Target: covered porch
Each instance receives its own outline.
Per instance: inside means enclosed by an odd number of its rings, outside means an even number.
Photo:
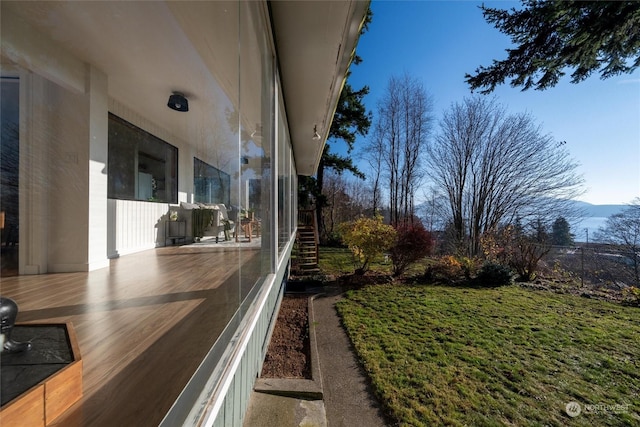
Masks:
[[[8,212],[4,230],[12,229],[11,253],[3,252],[1,261],[10,260],[18,277],[0,278],[0,295],[15,299],[20,307],[19,323],[73,322],[84,364],[84,397],[55,423],[60,426],[175,425],[241,426],[251,389],[262,364],[286,276],[296,228],[297,176],[315,173],[365,17],[369,1],[324,2],[320,1],[154,1],[143,2],[5,1],[1,3],[2,36],[0,65],[3,95],[2,115],[10,132],[2,132],[2,196],[0,211]],[[233,211],[253,211],[261,224],[253,242],[232,242],[223,248],[211,245],[164,247],[189,233],[171,233],[171,212],[186,203],[233,207]],[[188,102],[188,109],[167,101],[179,94]]]

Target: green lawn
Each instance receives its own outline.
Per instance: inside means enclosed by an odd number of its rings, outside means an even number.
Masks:
[[[494,426],[544,426],[640,425],[640,310],[595,300],[526,289],[516,286],[492,289],[459,288],[438,286],[378,285],[350,292],[337,306],[349,334],[380,398],[393,418],[401,425],[430,426],[443,425]],[[581,405],[581,413],[573,419],[566,414],[566,405],[573,400]]]
[[[319,264],[321,269],[325,274],[340,275],[354,271],[352,259],[349,250],[345,248],[324,247],[320,247],[319,254]]]

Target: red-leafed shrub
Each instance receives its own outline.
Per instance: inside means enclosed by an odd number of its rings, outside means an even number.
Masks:
[[[434,246],[434,240],[432,234],[423,227],[422,223],[416,223],[412,224],[400,225],[396,228],[396,241],[390,252],[393,268],[393,275],[397,277],[402,274],[413,263],[431,254]]]

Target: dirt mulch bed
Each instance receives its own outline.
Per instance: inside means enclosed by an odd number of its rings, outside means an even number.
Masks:
[[[310,347],[308,327],[308,295],[295,295],[285,294],[282,301],[262,370],[261,377],[266,378],[299,379],[311,379],[310,352]]]

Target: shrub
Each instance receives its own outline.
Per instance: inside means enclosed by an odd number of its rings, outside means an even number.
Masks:
[[[632,303],[637,305],[640,306],[640,288],[632,286],[628,287],[629,288],[624,289],[623,294],[627,296],[631,301]]]
[[[464,272],[462,263],[454,256],[447,255],[440,258],[435,264],[428,266],[425,272],[425,280],[430,281],[451,284],[464,280]]]
[[[536,273],[539,263],[544,256],[549,253],[551,247],[535,241],[532,237],[520,236],[513,242],[513,246],[509,255],[509,263],[515,270],[518,274],[518,280],[525,282],[531,281],[536,278]]]
[[[518,273],[518,280],[526,282],[531,281],[535,278],[539,262],[549,253],[551,246],[542,241],[539,232],[531,233],[528,235],[523,233],[521,227],[509,225],[496,230],[485,232],[481,239],[481,246],[484,255],[489,262],[508,264]]]
[[[497,287],[509,285],[513,283],[513,274],[509,268],[500,264],[492,262],[486,262],[477,274],[476,281],[479,286],[488,287]]]
[[[476,258],[460,257],[459,262],[461,265],[462,272],[464,276],[467,280],[471,280],[477,274],[478,268],[478,263]]]
[[[344,223],[339,226],[343,239],[353,254],[356,274],[364,274],[368,269],[371,261],[380,256],[394,244],[396,236],[396,232],[392,226],[383,224],[381,215],[373,218],[360,218],[352,222]]]
[[[390,250],[390,255],[393,266],[393,276],[400,276],[411,264],[431,254],[433,246],[434,240],[430,232],[427,231],[421,223],[399,225],[396,229],[396,240],[394,245]]]
[[[341,234],[335,231],[331,232],[328,232],[325,238],[325,241],[321,243],[325,246],[332,247],[344,247],[344,243]]]

